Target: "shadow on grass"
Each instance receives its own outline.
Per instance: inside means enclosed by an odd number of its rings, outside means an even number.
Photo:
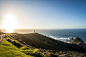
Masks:
[[[3,45],[7,46],[11,46],[8,44],[3,44]]]
[[[17,47],[20,48],[23,46],[21,43],[19,43],[16,41],[15,40],[13,41],[10,39],[6,40],[11,43]]]

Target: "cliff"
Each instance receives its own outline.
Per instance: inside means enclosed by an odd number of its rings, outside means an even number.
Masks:
[[[84,48],[85,50],[86,48],[86,46],[83,40],[77,37],[75,39],[71,38],[70,41],[71,44],[75,44]]]

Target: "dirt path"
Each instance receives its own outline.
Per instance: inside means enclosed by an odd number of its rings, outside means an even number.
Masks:
[[[3,39],[2,35],[0,35],[0,45],[2,43]]]

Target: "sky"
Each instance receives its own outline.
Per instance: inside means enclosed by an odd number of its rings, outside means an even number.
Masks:
[[[15,29],[78,29],[76,28],[81,29],[86,29],[86,0],[0,0],[0,28],[3,29],[4,29],[3,25],[3,21],[7,15],[12,14],[16,19],[16,25]],[[10,22],[9,23],[12,21],[10,20],[9,20]]]

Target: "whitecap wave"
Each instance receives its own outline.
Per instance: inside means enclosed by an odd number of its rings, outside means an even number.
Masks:
[[[85,41],[85,43],[86,43],[86,42]]]
[[[68,38],[58,38],[53,36],[49,36],[52,38],[56,40],[70,40],[69,36]]]

